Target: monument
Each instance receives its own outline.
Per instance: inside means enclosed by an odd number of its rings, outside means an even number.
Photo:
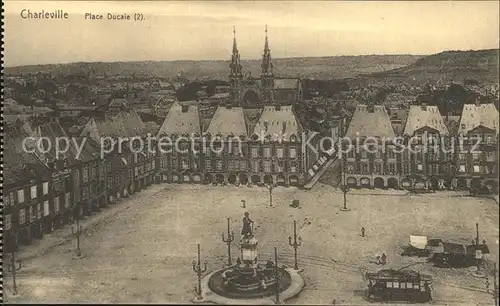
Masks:
[[[258,248],[258,240],[254,232],[254,222],[251,220],[248,212],[245,212],[243,220],[243,224],[241,232],[241,238],[238,243],[240,250],[239,256],[235,264],[213,272],[203,278],[202,283],[202,295],[203,299],[194,302],[211,302],[219,304],[244,304],[248,303],[257,304],[275,304],[276,300],[286,300],[298,294],[304,286],[304,282],[298,272],[291,268],[279,267],[272,259],[264,260],[260,260]]]

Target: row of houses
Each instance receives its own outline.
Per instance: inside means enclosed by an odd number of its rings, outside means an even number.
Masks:
[[[159,150],[158,155],[158,168],[162,181],[177,183],[196,183],[245,184],[272,184],[287,186],[302,186],[309,180],[308,171],[319,158],[320,154],[310,147],[303,144],[309,134],[302,127],[294,113],[292,106],[268,106],[250,109],[228,105],[218,107],[211,119],[202,118],[197,106],[174,103],[157,134],[157,139],[169,139],[177,144],[179,150]]]
[[[92,119],[85,127],[81,135],[69,135],[55,118],[31,118],[22,121],[18,120],[5,126],[4,175],[3,191],[4,213],[4,246],[6,251],[17,249],[18,245],[29,245],[32,240],[74,221],[97,212],[120,199],[141,190],[153,183],[156,164],[154,154],[137,154],[126,146],[119,152],[115,150],[102,156],[100,138],[111,134],[124,139],[128,137],[146,137],[148,130],[137,114],[133,112],[102,120]],[[65,148],[60,142],[69,138],[67,150],[61,154],[56,148]]]
[[[377,105],[358,105],[350,122],[343,145],[346,152],[343,157],[346,184],[354,187],[401,188],[419,185],[434,189],[462,189],[486,185],[494,190],[498,190],[498,111],[494,104],[465,104],[457,125],[450,124],[441,115],[437,107],[423,104],[411,106],[404,122],[400,120],[391,120],[385,107]]]
[[[69,135],[56,118],[30,117],[8,123],[6,127],[5,153],[4,210],[4,244],[7,249],[16,249],[19,244],[30,244],[32,240],[72,222],[76,219],[90,215],[156,182],[187,183],[252,184],[261,185],[265,184],[302,186],[310,177],[312,168],[320,154],[303,145],[305,134],[293,111],[291,106],[268,106],[258,109],[244,109],[240,107],[218,106],[212,119],[202,118],[196,105],[181,105],[175,101],[159,131],[151,131],[134,110],[122,111],[111,116],[90,118],[77,135]],[[177,149],[167,151],[157,150],[160,138],[168,138],[177,144]],[[59,155],[55,145],[62,139],[68,139],[69,149]],[[108,146],[110,138],[122,145],[113,149]],[[153,132],[157,137],[150,147],[145,145]],[[142,139],[143,143],[135,142],[137,138]]]
[[[294,113],[292,106],[266,106],[262,108],[243,108],[230,105],[217,107],[214,116],[209,119],[201,117],[197,105],[181,105],[175,101],[159,131],[151,131],[134,111],[122,112],[110,117],[90,119],[78,135],[68,135],[56,119],[30,118],[5,125],[4,176],[4,245],[6,250],[14,249],[20,244],[29,244],[32,240],[85,216],[92,214],[156,182],[303,186],[318,177],[336,156],[335,151],[321,152],[318,147],[324,135],[318,135],[310,140],[308,131],[303,128]],[[402,188],[416,184],[431,184],[436,188],[467,188],[481,182],[494,186],[498,186],[498,112],[492,104],[465,105],[458,126],[453,128],[447,124],[435,106],[411,105],[402,128],[396,129],[384,106],[358,105],[350,121],[344,118],[332,129],[330,149],[344,135],[353,140],[354,147],[342,157],[347,185],[359,187]],[[448,146],[455,143],[455,151],[426,150],[424,145],[431,136]],[[63,138],[71,139],[64,154],[57,154],[54,144]],[[151,150],[134,141],[138,137],[145,142],[152,132],[157,136]],[[104,139],[121,140],[121,151],[103,147]],[[391,150],[398,144],[407,145],[410,138],[414,147],[400,151]],[[176,148],[159,150],[163,138],[174,144]],[[363,145],[362,141],[371,138],[370,146]],[[478,138],[482,141],[472,150]]]

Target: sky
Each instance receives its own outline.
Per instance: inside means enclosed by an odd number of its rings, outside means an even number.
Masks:
[[[266,23],[273,58],[348,55],[383,54],[432,54],[447,50],[472,50],[499,48],[499,1],[423,1],[407,2],[353,1],[349,2],[337,1],[245,1],[241,2],[223,1],[144,1],[140,2],[128,1],[24,1],[6,0],[4,4],[4,62],[6,66],[76,62],[83,61],[88,62],[200,60],[228,60],[231,54],[234,25],[241,59],[258,59],[263,51]],[[84,20],[84,13],[104,14],[109,13],[141,13],[145,18],[143,22],[100,20]],[[68,13],[69,18],[64,20],[48,20],[22,19],[20,13],[23,8],[33,12],[61,10]]]

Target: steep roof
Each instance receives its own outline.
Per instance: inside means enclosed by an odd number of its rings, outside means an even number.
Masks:
[[[169,134],[201,134],[200,122],[200,118],[199,114],[198,107],[194,105],[183,105],[181,106],[178,102],[174,102],[171,106],[167,115],[163,123],[158,132],[158,136],[164,133]]]
[[[50,140],[50,149],[46,154],[45,152],[45,157],[53,160],[62,159],[66,159],[68,166],[71,166],[77,164],[78,150],[74,142],[67,134],[63,128],[58,121],[50,121],[50,122],[38,124],[36,127],[32,127],[37,131],[37,137],[43,137]],[[66,141],[61,140],[66,138]],[[67,151],[64,150],[67,148]]]
[[[73,139],[77,142],[80,147],[81,145],[81,149],[80,156],[79,154],[78,158],[80,161],[85,162],[92,161],[97,159],[100,158],[100,144],[91,138],[83,137],[74,137]]]
[[[299,87],[299,79],[295,78],[275,78],[274,81],[274,89],[298,89]]]
[[[264,109],[260,108],[246,108],[242,110],[245,116],[245,119],[247,130],[250,133],[254,131],[255,126],[259,120]]]
[[[437,106],[411,105],[407,118],[404,131],[404,134],[408,135],[412,135],[418,130],[424,127],[429,127],[438,131],[442,135],[448,135],[449,132],[446,126]]]
[[[263,111],[253,131],[252,135],[265,136],[271,136],[271,140],[276,141],[281,139],[282,140],[288,141],[290,137],[293,133],[296,137],[300,137],[301,128],[291,106],[282,106],[278,109],[274,106],[265,106]]]
[[[245,118],[242,107],[234,107],[230,108],[219,106],[216,111],[210,123],[206,132],[214,136],[219,134],[223,137],[226,137],[230,135],[241,136],[247,136],[247,130],[245,122]]]
[[[139,115],[133,110],[127,112],[121,112],[116,115],[117,116],[107,117],[103,120],[96,120],[95,123],[99,136],[105,136],[103,135],[126,137],[142,136],[145,132],[146,127],[144,123],[141,119]]]
[[[21,184],[32,179],[39,179],[48,176],[48,169],[44,167],[42,163],[37,159],[35,155],[29,153],[24,150],[22,144],[23,140],[30,135],[20,127],[11,126],[11,125],[3,127],[5,131],[4,138],[4,144],[3,161],[4,165],[3,174],[3,184],[6,186],[17,184]]]
[[[462,115],[460,119],[459,131],[458,132],[462,134],[466,134],[473,129],[481,125],[494,130],[495,130],[498,135],[499,129],[499,122],[498,118],[499,114],[498,111],[493,103],[483,104],[478,105],[472,104],[465,104],[463,108]]]
[[[349,125],[346,136],[351,138],[360,137],[378,137],[393,138],[395,135],[389,116],[384,106],[377,105],[373,106],[373,112],[370,112],[367,105],[358,104]]]

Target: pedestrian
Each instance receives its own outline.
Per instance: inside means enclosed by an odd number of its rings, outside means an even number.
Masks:
[[[380,264],[385,265],[386,263],[387,258],[385,253],[383,253],[380,259]]]
[[[361,227],[361,236],[364,237],[365,237],[365,228],[363,227]]]

